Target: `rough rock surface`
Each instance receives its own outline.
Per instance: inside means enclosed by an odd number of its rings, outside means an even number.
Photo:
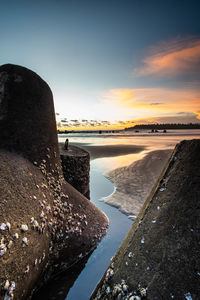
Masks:
[[[119,249],[105,275],[91,298],[92,299],[149,299],[153,300],[168,299],[187,299],[191,300],[200,299],[200,223],[199,219],[200,215],[200,140],[193,140],[189,141],[184,141],[177,145],[171,159],[146,202],[132,227]]]
[[[26,299],[39,281],[47,280],[52,274],[66,269],[72,264],[88,254],[94,248],[101,237],[105,234],[108,220],[96,207],[69,184],[63,178],[57,139],[55,118],[52,94],[49,87],[37,74],[23,67],[12,65],[2,65],[0,69],[0,299]]]
[[[65,180],[86,197],[89,199],[89,187],[90,173],[89,175],[90,169],[90,156],[88,152],[75,146],[69,146],[67,151],[64,149],[64,145],[60,144],[59,146],[60,150],[61,161],[63,172],[63,173]]]

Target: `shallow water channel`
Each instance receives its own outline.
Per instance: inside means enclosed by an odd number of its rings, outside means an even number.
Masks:
[[[99,200],[102,198],[111,194],[114,190],[114,185],[107,179],[103,175],[107,170],[106,166],[100,166],[99,159],[91,161],[90,169],[91,167],[90,176],[90,193],[91,201],[100,209],[106,214],[109,219],[109,226],[107,234],[102,240],[94,251],[89,258],[84,268],[74,283],[67,296],[65,300],[85,300],[89,299],[91,295],[107,268],[110,263],[110,259],[115,253],[119,247],[122,241],[127,233],[133,222],[125,215],[121,213],[118,209],[107,204]]]
[[[116,252],[129,230],[133,222],[125,215],[121,213],[118,209],[107,204],[101,200],[114,192],[114,185],[103,174],[113,169],[127,165],[143,157],[146,153],[144,150],[143,152],[115,157],[98,158],[90,162],[90,198],[93,203],[106,214],[109,219],[109,226],[107,234],[101,241],[97,247],[88,258],[83,259],[76,264],[65,273],[60,274],[58,277],[53,278],[47,285],[40,289],[32,299],[33,300],[47,299],[50,300],[88,300],[99,282],[110,263],[110,259]],[[105,144],[105,138],[106,140],[106,144],[128,144],[141,145],[145,146],[148,151],[163,149],[168,149],[174,147],[177,142],[184,139],[198,138],[194,135],[157,136],[143,137],[145,136],[114,136],[106,138],[106,137],[84,137],[78,135],[74,137],[70,137],[70,142],[88,144],[86,143],[96,144]],[[64,142],[70,135],[64,135],[59,138],[59,142]]]
[[[106,165],[103,159],[91,160],[90,167],[90,199],[96,206],[106,214],[109,219],[109,227],[106,235],[100,242],[95,250],[90,254],[74,265],[65,272],[58,274],[49,281],[43,286],[33,295],[32,300],[48,299],[49,300],[88,300],[105,272],[110,263],[110,259],[114,256],[122,241],[128,232],[133,222],[126,215],[121,213],[118,209],[105,203],[101,199],[113,193],[114,189],[113,183],[106,178],[103,174],[110,170],[110,166]]]

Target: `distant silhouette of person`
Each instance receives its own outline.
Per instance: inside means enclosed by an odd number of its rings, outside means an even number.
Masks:
[[[64,149],[67,150],[68,150],[69,144],[69,140],[67,139],[65,140]]]

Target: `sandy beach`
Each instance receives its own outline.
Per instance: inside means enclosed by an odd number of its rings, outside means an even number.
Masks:
[[[128,158],[124,164],[114,164],[112,167],[112,162],[108,167],[109,171],[103,175],[113,182],[115,189],[113,193],[107,197],[100,199],[110,205],[117,207],[122,212],[129,216],[131,219],[135,219],[139,212],[142,206],[152,189],[157,179],[161,173],[169,158],[176,144],[183,139],[191,139],[196,138],[196,136],[188,135],[178,135],[174,137],[170,136],[170,137],[165,136],[161,137],[149,137],[141,138],[139,137],[131,139],[132,144],[130,144],[129,140],[125,138],[119,141],[122,144],[118,143],[117,138],[111,144],[109,140],[104,141],[108,144],[103,144],[103,139],[97,140],[93,143],[72,142],[72,144],[84,149],[90,153],[90,159],[92,160],[100,158],[113,158],[120,162],[123,156]],[[130,154],[136,154],[136,156],[132,158],[127,156]],[[102,159],[102,164],[109,164],[108,160],[104,162]]]
[[[108,204],[116,207],[133,219],[137,216],[142,206],[152,189],[158,177],[161,173],[173,150],[173,148],[165,150],[147,151],[145,156],[141,159],[131,163],[127,166],[121,167],[110,171],[104,174],[108,179],[112,181],[115,186],[115,191],[110,195],[102,199],[104,201]],[[80,147],[89,152],[91,160],[98,158],[111,157],[119,156],[136,153],[139,153],[147,149],[145,146],[131,145],[124,144],[120,145],[119,144],[109,145],[98,145],[79,143],[74,143],[72,144]]]
[[[146,147],[145,146],[141,146],[129,144],[124,144],[104,145],[98,145],[79,143],[74,143],[72,144],[83,149],[89,152],[90,154],[90,159],[94,159],[98,158],[109,157],[119,156],[131,154],[136,153],[138,153],[146,149]]]
[[[149,152],[144,158],[137,161],[133,163],[128,166],[116,169],[109,172],[106,175],[114,184],[116,188],[113,194],[103,199],[105,202],[118,208],[124,213],[128,215],[133,219],[137,216],[143,204],[150,193],[157,179],[161,173],[171,154],[173,150],[160,150]]]

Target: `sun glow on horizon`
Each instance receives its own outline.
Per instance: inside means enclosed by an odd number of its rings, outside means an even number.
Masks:
[[[158,79],[170,76],[177,79],[182,76],[187,74],[187,81],[181,79],[177,87],[164,86],[164,80],[162,87],[160,82],[158,86],[148,87],[128,88],[124,87],[118,88],[111,88],[104,91],[97,91],[97,93],[76,93],[62,94],[62,111],[68,111],[67,117],[71,119],[73,115],[80,119],[83,118],[90,121],[84,122],[76,120],[65,124],[65,128],[71,130],[78,128],[82,130],[92,129],[96,130],[115,129],[122,129],[143,122],[147,123],[156,122],[164,123],[165,122],[196,123],[200,122],[200,78],[198,78],[200,63],[200,38],[190,37],[186,38],[177,38],[170,41],[165,41],[155,46],[150,48],[149,54],[143,59],[140,67],[134,69],[134,76],[141,77],[153,76]],[[70,108],[64,109],[65,101],[65,97],[70,100]],[[103,119],[108,121],[98,121],[98,119]]]

